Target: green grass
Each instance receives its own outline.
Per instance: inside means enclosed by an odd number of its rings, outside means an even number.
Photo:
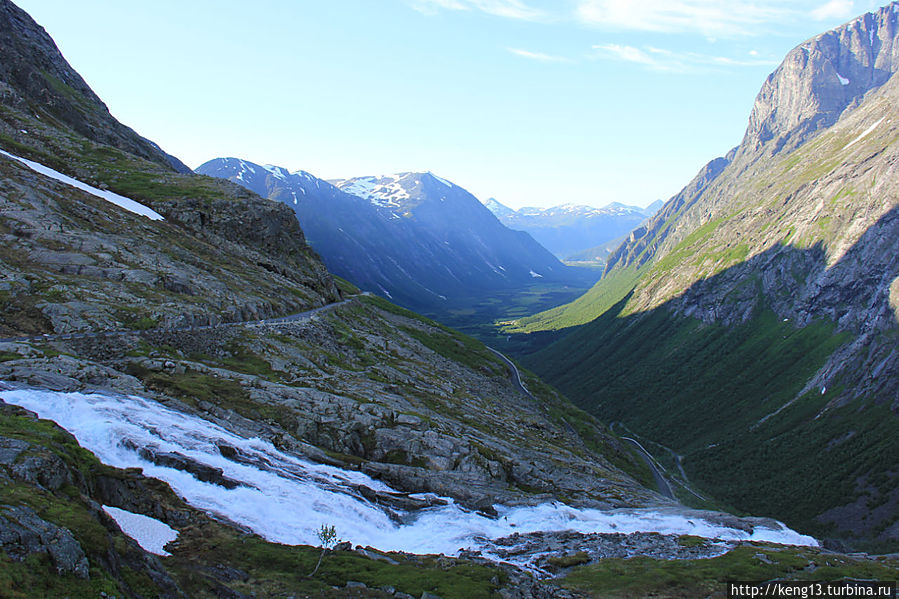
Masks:
[[[582,565],[588,563],[590,559],[587,553],[583,551],[573,553],[561,556],[556,556],[550,557],[547,561],[550,565],[556,568],[567,568]]]
[[[313,570],[321,552],[319,548],[304,546],[288,546],[266,542],[254,536],[239,536],[221,529],[196,534],[182,535],[179,548],[167,562],[179,575],[188,594],[193,597],[215,596],[207,578],[194,575],[187,565],[196,560],[205,563],[218,563],[253,573],[249,581],[230,583],[235,590],[246,594],[277,596],[324,593],[332,587],[344,587],[347,581],[364,582],[370,589],[388,585],[416,597],[427,591],[447,599],[489,599],[498,596],[496,592],[506,576],[499,568],[458,560],[450,560],[426,556],[406,556],[398,554],[381,554],[397,563],[368,559],[353,552],[342,551],[328,553],[314,578],[307,577]],[[339,523],[334,523],[339,537],[341,532]]]
[[[187,369],[184,373],[164,372],[153,372],[135,363],[130,363],[127,372],[139,378],[149,388],[183,400],[195,407],[201,402],[208,402],[225,409],[230,409],[247,418],[255,420],[265,420],[277,422],[287,430],[294,430],[297,420],[286,410],[277,405],[255,402],[250,399],[249,392],[237,381]],[[248,364],[240,363],[241,368],[247,368]]]
[[[823,553],[817,549],[791,548],[751,545],[738,547],[723,556],[710,559],[688,560],[660,560],[643,557],[627,559],[608,559],[574,569],[557,583],[562,587],[582,592],[589,596],[611,599],[641,599],[647,597],[662,599],[691,599],[699,597],[725,597],[727,581],[761,582],[771,580],[793,580],[836,581],[847,578],[888,581],[895,580],[899,562],[855,559]]]
[[[631,292],[639,279],[640,271],[633,267],[616,270],[606,276],[583,295],[572,302],[528,317],[517,319],[503,327],[504,333],[531,333],[564,329],[585,324],[591,321],[614,305]]]
[[[0,592],[5,599],[58,599],[64,597],[71,599],[98,599],[102,591],[109,596],[124,596],[122,588],[104,570],[95,567],[90,570],[90,580],[82,580],[70,574],[60,576],[56,572],[48,554],[32,554],[22,561],[13,560],[4,553],[0,553]]]
[[[813,534],[831,534],[812,517],[830,508],[851,502],[858,496],[857,478],[878,473],[882,465],[899,463],[899,445],[894,441],[899,418],[885,406],[856,402],[815,418],[829,401],[841,391],[832,385],[823,396],[817,388],[760,425],[762,419],[793,399],[836,348],[849,340],[848,334],[836,332],[833,324],[820,321],[798,329],[767,311],[738,326],[706,325],[692,318],[674,317],[663,308],[639,315],[618,316],[627,299],[589,325],[568,336],[564,342],[523,360],[585,410],[608,421],[622,421],[641,436],[660,442],[685,456],[684,464],[691,481],[702,492],[741,511],[776,517]],[[828,442],[855,433],[835,450],[828,450]],[[878,477],[881,499],[891,480]],[[571,369],[570,364],[591,364],[591,368]]]

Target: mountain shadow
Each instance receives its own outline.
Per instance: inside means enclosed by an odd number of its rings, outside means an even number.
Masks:
[[[870,549],[899,547],[899,375],[898,329],[895,305],[899,260],[893,250],[899,234],[899,209],[894,209],[881,218],[837,262],[827,267],[827,253],[820,243],[806,249],[781,244],[691,286],[682,295],[648,312],[624,314],[630,294],[592,322],[577,329],[523,361],[580,406],[605,421],[622,421],[633,430],[684,455],[684,466],[692,482],[739,510],[776,517],[807,532]]]

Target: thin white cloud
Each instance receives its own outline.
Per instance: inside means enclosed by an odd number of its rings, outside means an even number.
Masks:
[[[714,0],[579,0],[576,11],[578,19],[583,23],[607,28],[672,33],[700,33],[709,37],[754,35],[761,33],[760,26],[794,18],[796,14],[795,9],[785,8],[782,0],[733,0],[726,2]]]
[[[541,20],[550,16],[545,11],[531,6],[520,0],[411,0],[410,5],[420,12],[431,15],[443,10],[465,11],[475,10],[496,16],[521,20]]]
[[[541,62],[552,63],[568,63],[573,61],[571,59],[564,57],[551,55],[539,52],[535,52],[518,48],[507,48],[507,51],[518,56]]]
[[[651,46],[638,47],[616,44],[603,44],[593,46],[596,58],[616,60],[638,64],[655,71],[674,73],[688,73],[706,71],[710,69],[719,68],[766,66],[776,65],[777,61],[760,59],[755,57],[750,60],[743,60],[727,57],[688,52],[676,52]]]
[[[848,19],[854,14],[855,9],[853,0],[831,0],[826,3],[811,11],[811,16],[816,20],[824,20],[837,18],[840,19]]]

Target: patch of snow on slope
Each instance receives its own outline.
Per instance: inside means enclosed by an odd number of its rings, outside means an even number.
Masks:
[[[407,174],[394,175],[377,177],[369,176],[355,178],[339,183],[338,187],[343,191],[362,198],[379,207],[392,208],[400,206],[401,201],[411,197],[400,181],[409,175]]]
[[[433,173],[429,172],[430,175],[435,179],[446,186],[450,188],[454,187],[452,183],[438,176]]]
[[[836,75],[839,80],[841,84],[841,85],[846,86],[850,84],[850,80],[842,76],[837,72],[836,71]]]
[[[16,156],[0,149],[0,154],[23,163],[34,171],[68,185],[84,191],[118,206],[132,213],[147,217],[152,220],[164,220],[163,216],[155,211],[131,199],[106,190],[102,190],[77,180],[36,162]]]
[[[360,177],[338,183],[338,186],[341,190],[349,194],[354,195],[369,200],[373,192],[377,185],[375,177]]]
[[[110,506],[103,506],[103,510],[114,519],[125,534],[132,538],[145,550],[151,553],[162,556],[172,555],[163,549],[166,544],[177,539],[179,533],[165,523],[150,517]]]
[[[544,277],[540,274],[532,270],[530,270],[530,276],[533,278],[542,278]]]
[[[886,118],[883,117],[880,119],[863,132],[857,137],[846,145],[843,149],[846,149],[858,142],[872,132]]]
[[[263,168],[270,173],[275,177],[280,180],[285,181],[289,173],[286,169],[277,166],[271,165],[264,165]]]

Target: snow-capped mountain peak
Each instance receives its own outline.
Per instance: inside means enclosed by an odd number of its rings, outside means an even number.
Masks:
[[[389,175],[355,177],[350,179],[331,181],[336,187],[347,193],[366,199],[373,204],[385,208],[396,208],[401,206],[403,202],[412,198],[416,195],[414,188],[428,181],[431,185],[435,183],[452,190],[457,187],[453,183],[430,172],[421,173],[411,172],[402,172]]]
[[[410,173],[401,173],[393,175],[365,176],[335,182],[336,186],[344,192],[363,198],[378,206],[385,207],[398,207],[401,201],[409,198],[410,194],[402,183]]]

